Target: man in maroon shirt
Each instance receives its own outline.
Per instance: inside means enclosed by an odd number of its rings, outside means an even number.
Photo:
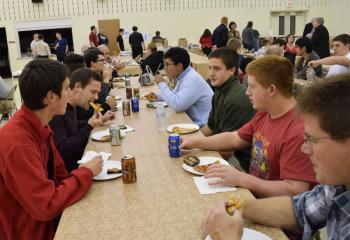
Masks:
[[[53,239],[56,229],[59,217],[63,210],[81,199],[91,186],[93,177],[102,171],[102,157],[97,157],[68,174],[61,157],[55,146],[48,123],[56,115],[61,115],[65,113],[68,99],[71,93],[69,86],[69,70],[61,63],[56,61],[39,59],[32,61],[25,66],[19,79],[19,86],[23,103],[21,109],[0,130],[0,139],[4,140],[0,145],[0,236],[1,240],[24,239]]]
[[[253,119],[237,131],[218,134],[210,137],[187,137],[183,139],[182,148],[199,148],[218,151],[239,150],[252,146],[251,159],[249,173],[239,171],[233,167],[216,164],[210,167],[205,177],[217,177],[222,178],[214,185],[223,185],[238,186],[249,189],[258,197],[268,197],[282,195],[295,195],[309,190],[316,182],[315,175],[309,157],[300,150],[303,143],[303,133],[304,127],[303,120],[298,118],[295,113],[296,101],[293,96],[292,89],[294,77],[292,64],[286,58],[275,56],[267,56],[250,62],[247,68],[248,78],[248,87],[246,92],[257,112]]]
[[[97,31],[96,27],[94,25],[90,27],[91,31],[89,35],[89,42],[91,47],[96,47],[98,46],[98,42]]]

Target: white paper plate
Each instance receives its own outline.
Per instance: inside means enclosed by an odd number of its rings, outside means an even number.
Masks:
[[[121,100],[122,100],[122,97],[120,96],[114,95],[116,96],[113,95],[116,100],[116,101]],[[107,99],[111,97],[112,96],[107,96],[106,100]]]
[[[163,105],[164,107],[168,107],[168,104],[167,103],[163,101],[158,101],[160,102],[150,102],[147,104],[154,106],[152,107],[157,108],[158,105]]]
[[[121,163],[120,161],[112,160],[107,160],[109,161],[104,161],[103,166],[102,172],[98,175],[93,178],[95,180],[107,180],[117,178],[122,176],[122,173],[116,174],[107,174],[107,170],[111,168],[117,168],[121,169]]]
[[[250,229],[248,228],[244,228],[243,235],[241,239],[242,240],[271,240],[271,238],[264,234],[255,230]],[[212,240],[212,238],[208,235],[205,240]]]
[[[195,129],[191,132],[188,133],[192,133],[197,131],[201,128],[196,124],[183,124],[179,123],[181,124],[175,124],[167,126],[166,130],[170,133],[172,133],[172,129],[175,127],[186,128],[192,128]],[[187,132],[186,134],[188,134]]]
[[[197,157],[200,159],[200,163],[197,165],[205,165],[216,162],[218,159],[220,162],[220,164],[225,165],[229,165],[229,163],[225,160],[221,158],[217,157],[204,156],[200,157]],[[190,166],[184,163],[183,162],[183,167],[185,170],[194,174],[203,176],[205,174],[196,171],[196,170],[192,169],[194,168]]]
[[[102,137],[107,136],[111,135],[110,134],[109,129],[104,129],[106,130],[102,130],[100,131],[94,132],[91,134],[91,138],[96,141],[101,141]],[[124,130],[120,130],[121,134],[121,137],[124,138],[126,134]]]

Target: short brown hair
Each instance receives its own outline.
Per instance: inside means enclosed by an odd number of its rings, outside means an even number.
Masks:
[[[269,55],[255,60],[248,64],[246,71],[248,75],[253,75],[258,83],[266,88],[273,84],[275,85],[281,94],[286,97],[289,97],[293,95],[293,91],[294,71],[293,66],[289,60],[283,57]]]
[[[235,51],[236,52],[242,47],[242,43],[241,40],[240,40],[236,38],[232,38],[230,39],[229,39],[227,43],[227,47]]]
[[[334,139],[343,140],[350,137],[350,73],[346,73],[323,79],[320,81],[315,82],[310,86],[306,88],[298,95],[297,99],[300,112],[317,116],[319,119],[321,129],[330,135]]]

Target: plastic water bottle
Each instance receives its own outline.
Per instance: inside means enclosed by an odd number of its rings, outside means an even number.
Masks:
[[[165,130],[165,109],[163,104],[159,103],[157,105],[156,112],[156,116],[157,126],[158,130],[163,131]]]
[[[315,71],[314,70],[312,67],[308,67],[306,71],[306,74],[307,82],[313,82],[314,80]]]
[[[127,72],[125,75],[125,85],[126,89],[127,87],[131,87],[130,78],[130,76]]]

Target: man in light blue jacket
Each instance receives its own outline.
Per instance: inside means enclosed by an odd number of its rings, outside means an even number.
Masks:
[[[211,100],[213,95],[213,91],[208,84],[199,73],[194,70],[190,65],[190,58],[188,53],[185,49],[178,47],[172,47],[164,54],[164,65],[166,68],[167,73],[170,79],[176,79],[176,86],[172,91],[164,81],[163,76],[159,75],[155,76],[155,80],[161,93],[157,94],[157,100],[163,100],[176,112],[186,112],[193,122],[197,124],[201,127],[207,123],[208,118],[211,107]]]

